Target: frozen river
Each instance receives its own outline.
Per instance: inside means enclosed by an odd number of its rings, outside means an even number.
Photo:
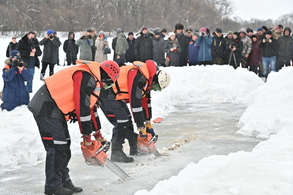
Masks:
[[[225,155],[239,151],[250,151],[262,140],[252,137],[246,137],[234,133],[239,129],[238,125],[238,120],[243,113],[246,107],[242,105],[232,104],[190,104],[188,108],[178,107],[178,111],[172,113],[159,124],[152,125],[159,136],[157,144],[157,149],[162,153],[161,157],[155,158],[154,155],[139,156],[135,157],[135,162],[127,164],[116,163],[131,177],[124,181],[121,180],[109,170],[105,167],[96,167],[85,165],[81,152],[73,155],[69,167],[71,171],[71,178],[76,186],[80,186],[85,190],[79,195],[89,195],[93,194],[106,195],[129,195],[133,194],[138,190],[145,189],[150,190],[161,180],[167,179],[176,174],[192,161],[196,163],[205,157],[212,155]],[[44,173],[44,163],[34,166],[23,166],[15,170],[0,171],[0,195],[23,194],[43,194],[44,182],[45,178]],[[128,153],[129,147],[126,145],[124,150]]]

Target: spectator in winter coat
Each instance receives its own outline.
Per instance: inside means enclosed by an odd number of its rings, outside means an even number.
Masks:
[[[12,37],[12,40],[9,44],[6,51],[6,57],[9,58],[10,56],[10,54],[12,50],[16,50],[16,48],[17,42],[16,37]]]
[[[199,65],[203,64],[204,65],[211,65],[212,63],[212,55],[211,46],[213,42],[211,35],[208,33],[206,27],[203,27],[200,29],[199,36],[196,41],[196,44],[200,46],[199,54],[198,57]]]
[[[148,35],[148,29],[145,27],[143,27],[141,31],[140,35],[137,39],[135,43],[135,50],[136,60],[140,61],[145,62],[148,60],[152,60],[153,58],[153,42],[152,38]]]
[[[188,38],[184,35],[183,31],[184,27],[182,24],[176,24],[175,27],[175,31],[176,37],[180,45],[181,49],[179,63],[178,65],[183,66],[187,66],[187,61],[188,49],[189,45]]]
[[[228,48],[229,48],[229,52],[228,57],[229,55],[229,60],[228,64],[234,67],[235,69],[240,66],[241,57],[241,53],[243,49],[243,43],[240,38],[240,36],[238,32],[234,32],[233,35],[233,39],[231,43]]]
[[[262,61],[264,68],[264,75],[266,79],[269,73],[269,66],[271,70],[275,72],[277,71],[276,64],[276,58],[278,47],[277,40],[273,38],[272,37],[272,33],[271,31],[267,31],[265,36],[266,38],[267,39],[263,39],[261,43],[260,41],[259,47],[262,48]]]
[[[253,30],[249,28],[247,28],[246,32],[248,37],[251,38],[252,38],[253,32]]]
[[[117,39],[118,38],[118,34],[122,33],[124,31],[120,28],[117,28],[116,32],[117,36],[112,40],[112,48],[114,51],[113,60],[115,60],[116,56],[116,50],[115,52]]]
[[[167,54],[167,57],[170,61],[169,66],[180,66],[180,56],[181,48],[177,38],[176,37],[175,33],[171,32],[169,33],[169,37],[166,41],[164,46],[164,50]],[[167,67],[167,64],[166,65]]]
[[[167,33],[167,30],[164,28],[163,28],[160,33],[161,38],[162,38],[164,41]]]
[[[188,43],[190,43],[192,39],[193,32],[192,29],[188,28],[185,32],[186,32],[186,35]]]
[[[155,31],[155,37],[153,39],[153,55],[154,53],[153,60],[160,66],[165,66],[165,56],[164,47],[165,41],[161,38],[160,33],[161,32]]]
[[[57,65],[60,65],[59,50],[59,48],[58,46],[57,53]],[[55,38],[57,37],[59,39],[57,36],[57,32],[55,30],[53,34]],[[60,43],[62,44],[61,41]]]
[[[254,34],[254,35],[251,36],[252,40],[252,48],[251,52],[249,56],[247,65],[248,65],[250,71],[252,71],[256,74],[258,74],[258,70],[260,63],[260,62],[262,58],[261,53],[261,49],[257,46],[259,45],[258,36]]]
[[[75,65],[76,65],[76,61],[78,52],[78,48],[76,44],[75,43],[75,34],[73,32],[69,32],[68,35],[68,39],[66,40],[65,41],[63,45],[63,50],[66,54],[66,58],[67,64],[68,66],[72,64]]]
[[[228,31],[226,36],[225,39],[226,48],[224,60],[224,64],[228,64],[229,62],[229,56],[228,54],[230,49],[229,48],[230,44],[232,43],[233,37],[233,33],[232,31]]]
[[[198,37],[198,32],[193,32],[192,37],[192,39],[189,44],[188,56],[188,60],[189,66],[196,65],[198,65],[198,55],[200,47],[200,46],[196,44],[196,41]]]
[[[103,49],[105,48],[109,48],[109,46],[104,32],[102,31],[99,32],[99,37],[96,39],[95,44],[96,48],[95,53],[95,60],[96,62],[100,62],[100,63],[107,60],[108,58],[107,59],[107,54],[104,54]]]
[[[27,88],[29,93],[32,93],[33,85],[33,80],[35,71],[35,67],[38,67],[39,69],[40,63],[39,58],[37,57],[42,55],[42,51],[40,49],[38,40],[34,37],[36,36],[35,32],[31,31],[30,32],[21,38],[17,45],[17,49],[20,53],[22,57],[22,59],[26,65],[26,67],[29,72],[31,76],[31,79],[27,81]]]
[[[10,54],[10,59],[9,59],[5,61],[6,65],[3,69],[3,71],[2,78],[3,76],[4,85],[2,93],[2,99],[3,103],[1,105],[2,110],[5,109],[9,111],[13,110],[16,107],[22,105],[28,105],[29,101],[29,94],[26,87],[24,82],[30,80],[31,76],[27,69],[24,66],[24,62],[22,61],[20,52],[16,50],[13,50]]]
[[[246,35],[246,31],[245,28],[243,28],[241,29],[239,34],[240,34],[241,41],[243,42],[243,49],[241,53],[242,57],[241,58],[241,64],[243,68],[247,68],[247,60],[251,51],[252,45],[252,40]]]
[[[131,62],[131,63],[135,61],[136,60],[135,51],[135,44],[136,38],[135,40],[133,32],[129,32],[128,34],[128,38],[126,39],[128,43],[129,48],[128,49],[126,52],[125,59],[126,57],[126,62]]]
[[[283,26],[280,24],[276,26],[272,29],[272,37],[277,40],[283,35]]]
[[[54,33],[53,30],[49,29],[47,32],[46,36],[40,41],[40,45],[44,45],[42,61],[42,66],[40,78],[42,80],[44,80],[45,72],[47,68],[48,64],[50,69],[49,76],[50,74],[50,76],[54,74],[54,66],[57,62],[58,48],[60,47],[61,43],[58,37],[56,37],[52,34]]]
[[[89,28],[87,30],[89,34],[89,38],[92,39],[93,39],[92,54],[92,61],[95,61],[95,56],[97,48],[95,44],[96,42],[97,37],[96,33],[96,29],[93,27]]]
[[[263,39],[265,39],[265,35],[263,31],[263,28],[261,27],[260,26],[257,30],[257,34],[259,43],[262,42]],[[263,77],[264,72],[264,68],[262,63],[262,59],[261,59],[259,67],[259,77]]]
[[[94,44],[94,40],[89,36],[89,32],[85,31],[82,34],[81,38],[76,41],[75,43],[79,48],[79,50],[80,54],[79,59],[82,60],[92,61],[93,56],[92,55],[92,48]]]
[[[212,54],[213,64],[223,65],[224,63],[224,58],[226,54],[225,55],[226,49],[226,41],[223,36],[222,31],[220,28],[217,28],[215,31],[215,36],[213,38],[213,43],[211,47],[212,50]]]
[[[129,48],[128,42],[127,42],[125,34],[122,32],[117,35],[117,39],[115,49],[115,60],[119,66],[123,66],[125,62],[125,56],[126,52]]]
[[[290,61],[292,56],[292,50],[291,48],[293,44],[293,37],[290,36],[291,32],[291,29],[288,27],[287,26],[284,30],[284,35],[280,36],[278,40],[278,47],[279,45],[278,52],[278,70],[280,70],[284,65],[285,63],[285,66],[290,66]]]

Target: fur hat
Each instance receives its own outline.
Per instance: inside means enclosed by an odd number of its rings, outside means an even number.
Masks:
[[[170,37],[174,35],[175,36],[177,35],[173,32],[169,32],[168,35]]]
[[[227,34],[228,35],[233,35],[233,32],[232,31],[228,31]]]
[[[268,31],[268,28],[266,26],[262,26],[262,29],[266,31]]]
[[[239,33],[243,33],[246,34],[246,29],[245,28],[241,28]]]
[[[9,64],[10,65],[11,64],[11,60],[10,59],[6,59],[5,62],[5,64]]]
[[[166,28],[164,28],[160,31],[163,32],[167,33],[165,32],[167,32]]]
[[[186,31],[186,33],[192,33],[194,31],[190,28],[189,27]]]
[[[181,24],[179,23],[175,25],[175,30],[183,30],[184,28],[185,27]]]

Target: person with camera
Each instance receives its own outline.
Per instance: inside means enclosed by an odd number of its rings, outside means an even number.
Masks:
[[[241,54],[242,56],[241,60],[241,64],[242,68],[247,68],[247,60],[250,54],[252,47],[252,42],[251,38],[246,35],[246,30],[245,28],[241,28],[240,33],[239,31],[240,38],[243,43],[243,49]]]
[[[42,80],[44,80],[45,72],[47,68],[48,64],[49,65],[50,72],[49,70],[49,76],[53,75],[54,73],[54,65],[57,63],[58,49],[60,47],[61,43],[59,39],[59,38],[54,36],[54,31],[50,29],[47,32],[45,37],[40,41],[40,45],[44,45],[42,62],[42,66],[40,78]]]
[[[211,35],[208,33],[207,32],[207,28],[205,27],[203,27],[200,29],[199,36],[196,41],[196,44],[199,45],[200,45],[199,55],[198,57],[199,65],[203,64],[204,65],[211,65],[212,63],[212,55],[211,46],[213,42]]]
[[[178,39],[176,38],[176,34],[173,32],[169,32],[171,33],[168,33],[169,38],[165,41],[164,46],[164,51],[167,54],[165,62],[165,66],[180,66],[180,55],[182,48],[181,50],[181,46],[179,43]]]
[[[102,62],[107,60],[108,59],[107,57],[107,53],[108,53],[110,48],[109,47],[107,40],[107,37],[106,37],[104,32],[100,30],[99,35],[95,42],[95,45],[97,49],[95,51],[95,59],[94,61],[98,62]]]
[[[262,61],[264,68],[264,74],[266,80],[267,78],[269,73],[269,69],[270,67],[271,71],[277,72],[276,57],[278,49],[278,44],[276,39],[272,38],[272,32],[269,30],[268,30],[265,35],[265,39],[264,39],[260,42],[259,47],[262,48]]]
[[[2,110],[7,109],[5,110],[9,111],[13,110],[16,107],[22,105],[28,105],[29,103],[29,94],[26,87],[24,82],[30,80],[31,76],[28,70],[24,67],[24,63],[22,59],[21,60],[21,55],[19,51],[15,50],[13,50],[10,54],[10,58],[5,61],[6,65],[3,69],[3,75],[2,75],[4,82],[4,87],[2,93],[2,99],[3,103],[1,105]]]
[[[238,32],[234,32],[232,41],[228,47],[229,49],[229,55],[228,53],[229,59],[228,64],[234,67],[234,69],[235,69],[240,66],[241,57],[241,53],[243,49],[243,43],[240,38],[240,36]]]
[[[75,43],[79,48],[80,54],[79,59],[81,60],[85,60],[92,61],[93,57],[92,50],[93,45],[94,47],[94,38],[93,40],[90,36],[90,33],[92,33],[92,29],[89,28],[85,30],[87,31],[83,31],[81,38],[76,41]]]
[[[16,49],[16,50],[20,52],[21,55],[27,70],[28,70],[31,75],[31,79],[27,81],[27,88],[29,93],[32,93],[34,73],[35,73],[35,67],[40,67],[40,63],[38,57],[42,55],[42,52],[39,46],[39,43],[36,37],[36,35],[34,31],[31,31],[28,33],[23,37],[21,39],[18,43]]]

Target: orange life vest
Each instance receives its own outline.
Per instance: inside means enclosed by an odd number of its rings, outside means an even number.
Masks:
[[[113,90],[116,95],[116,100],[125,100],[129,99],[128,84],[128,75],[131,71],[138,70],[140,71],[142,75],[146,78],[146,86],[144,86],[142,94],[143,92],[143,96],[144,94],[147,90],[151,82],[149,69],[146,63],[135,61],[132,65],[128,65],[120,67],[120,75],[117,81],[113,87]]]
[[[99,84],[100,78],[100,66],[98,62],[86,62],[89,64],[83,64],[82,61],[77,60],[77,64],[81,64],[82,65],[77,65],[66,68],[47,78],[45,80],[46,85],[49,91],[51,96],[54,100],[56,103],[58,107],[63,113],[63,114],[67,114],[70,112],[74,111],[75,107],[74,102],[74,89],[73,76],[76,71],[84,71],[89,73],[95,78],[96,84],[96,88],[93,93],[96,95],[91,95],[90,100],[91,104],[90,107],[92,107],[96,104],[97,100],[97,96],[99,96],[100,90],[100,82]]]

